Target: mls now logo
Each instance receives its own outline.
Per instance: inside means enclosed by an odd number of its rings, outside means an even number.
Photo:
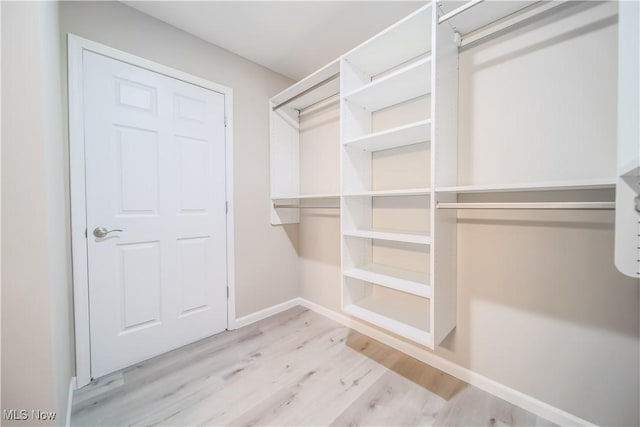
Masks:
[[[32,410],[30,411],[22,409],[23,410],[13,409],[8,410],[6,408],[3,412],[3,419],[9,421],[18,421],[35,420],[42,421],[51,420],[55,420],[56,416],[56,412],[49,412],[38,410]]]

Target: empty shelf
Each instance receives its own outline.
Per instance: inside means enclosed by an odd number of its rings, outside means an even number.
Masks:
[[[431,51],[432,21],[432,6],[428,5],[420,9],[356,47],[344,55],[345,60],[369,75],[373,76],[420,55]]]
[[[369,111],[376,111],[412,99],[425,95],[430,92],[431,82],[431,58],[429,57],[418,61],[353,91],[344,95],[344,99]]]
[[[361,149],[367,151],[377,151],[415,144],[418,143],[430,141],[431,123],[430,119],[421,121],[360,137],[351,139],[345,142],[344,145]]]
[[[341,194],[337,193],[327,193],[323,194],[318,194],[298,195],[282,196],[272,197],[272,200],[296,200],[319,199],[326,199],[339,198]]]
[[[429,323],[430,317],[428,300],[414,297],[395,301],[389,301],[389,299],[377,297],[373,295],[346,306],[342,309],[347,313],[390,331],[396,334],[423,344],[429,344],[431,339],[431,335],[429,331]]]
[[[437,187],[435,192],[444,193],[480,193],[503,192],[538,191],[582,190],[615,188],[615,179],[610,179],[582,180],[548,182],[526,183],[495,185],[477,185]]]
[[[274,106],[294,97],[298,96],[319,83],[333,76],[340,71],[339,61],[335,60],[271,98],[271,102]],[[298,110],[303,109],[318,102],[319,101],[339,92],[339,78],[335,79],[320,87],[302,96],[287,104],[287,108]]]
[[[371,264],[343,271],[345,276],[379,285],[425,298],[431,297],[431,288],[428,284],[428,273],[422,273],[380,265]]]
[[[343,233],[347,236],[376,239],[418,244],[427,245],[431,244],[431,237],[426,233],[402,231],[365,230],[359,229],[357,230],[346,231]]]
[[[362,197],[367,196],[371,197],[394,196],[414,196],[429,195],[431,192],[430,188],[415,188],[411,189],[385,190],[376,190],[372,191],[360,192],[344,193],[343,195],[346,197]]]

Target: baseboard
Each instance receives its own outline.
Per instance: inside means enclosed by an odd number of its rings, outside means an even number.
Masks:
[[[74,392],[77,387],[77,382],[75,376],[70,378],[69,386],[68,391],[67,406],[66,411],[65,426],[70,426],[72,409],[73,397]]]
[[[300,298],[294,298],[284,302],[261,310],[239,318],[236,318],[234,324],[228,329],[237,329],[251,324],[284,311],[299,305],[303,305]]]
[[[431,352],[385,333],[380,330],[347,316],[300,297],[299,304],[329,318],[398,350],[470,384],[552,422],[564,426],[594,426],[596,425],[567,412],[477,373],[438,356]]]

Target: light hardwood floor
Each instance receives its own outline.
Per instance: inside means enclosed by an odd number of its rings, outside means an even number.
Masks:
[[[320,315],[301,307],[297,307],[236,331],[225,332],[96,380],[74,394],[71,424],[76,426],[101,425],[246,425],[299,426],[349,425],[402,426],[426,425],[455,426],[547,426],[551,423]]]

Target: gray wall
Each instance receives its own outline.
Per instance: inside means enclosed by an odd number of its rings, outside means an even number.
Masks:
[[[71,294],[67,208],[65,202],[66,186],[64,169],[66,154],[63,150],[61,73],[58,52],[58,6],[54,3],[12,3],[2,2],[2,265],[2,409],[57,411],[56,423],[63,424],[65,420],[69,382],[73,372],[73,352]],[[28,424],[37,422],[29,418]]]

